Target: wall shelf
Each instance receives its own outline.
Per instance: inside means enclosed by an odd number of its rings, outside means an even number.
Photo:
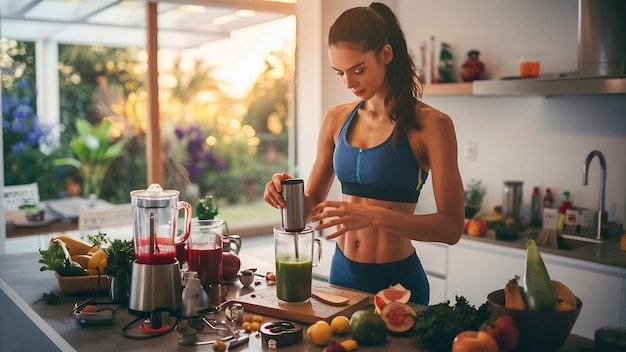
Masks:
[[[443,83],[424,85],[424,96],[453,95],[496,96],[523,96],[540,95],[547,96],[570,95],[626,95],[626,76],[596,76],[594,77],[574,77],[504,80],[482,80],[465,83]]]
[[[441,95],[473,95],[473,84],[470,82],[467,83],[441,83],[424,85],[424,90],[423,94],[426,96]]]

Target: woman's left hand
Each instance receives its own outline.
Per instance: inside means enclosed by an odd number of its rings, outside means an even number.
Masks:
[[[348,231],[362,229],[373,225],[372,218],[371,206],[360,204],[351,203],[343,201],[325,201],[318,204],[313,210],[312,222],[324,220],[314,230],[319,230],[335,226],[337,226],[337,231],[325,237],[331,239],[344,234]]]

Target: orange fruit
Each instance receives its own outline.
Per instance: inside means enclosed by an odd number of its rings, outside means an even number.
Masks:
[[[335,317],[331,320],[330,326],[334,334],[344,334],[348,332],[349,330],[349,319],[345,316],[340,315]]]

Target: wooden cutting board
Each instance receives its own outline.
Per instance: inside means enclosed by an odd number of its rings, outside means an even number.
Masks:
[[[369,295],[365,293],[354,291],[343,287],[332,285],[322,282],[316,282],[314,279],[312,291],[318,292],[322,295],[327,294],[342,296],[348,299],[347,304],[343,305],[331,304],[325,303],[315,298],[311,298],[308,303],[296,304],[288,304],[280,303],[276,296],[276,289],[275,285],[270,286],[253,292],[244,296],[235,298],[230,302],[242,304],[246,312],[254,313],[307,324],[312,324],[319,320],[324,320],[330,323],[333,318],[339,315],[343,315],[349,317],[352,313],[369,306]]]

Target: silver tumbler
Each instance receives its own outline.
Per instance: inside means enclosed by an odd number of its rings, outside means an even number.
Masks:
[[[520,219],[521,211],[523,188],[523,182],[519,181],[504,181],[503,194],[502,214],[504,219],[511,217],[517,220]]]
[[[282,210],[281,214],[282,216],[282,226],[286,231],[293,232],[302,231],[306,225],[306,221],[304,201],[304,183],[302,179],[286,179],[281,182],[282,189],[281,193],[285,201],[285,206]]]

